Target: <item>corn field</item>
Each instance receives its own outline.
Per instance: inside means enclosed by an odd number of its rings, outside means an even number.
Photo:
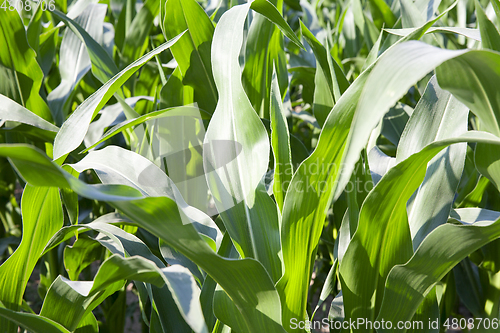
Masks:
[[[37,333],[152,332],[157,333],[498,332],[500,325],[500,0],[455,0],[144,0],[0,0],[0,333],[30,332]]]

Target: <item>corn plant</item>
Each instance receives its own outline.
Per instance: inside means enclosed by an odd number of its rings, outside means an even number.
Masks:
[[[497,331],[500,325],[500,61],[500,1],[352,0],[319,1],[277,0],[229,1],[162,0],[126,1],[11,0],[0,6],[0,221],[0,332],[194,332],[281,333],[304,332],[393,332]],[[133,299],[138,307],[135,326],[130,325]]]

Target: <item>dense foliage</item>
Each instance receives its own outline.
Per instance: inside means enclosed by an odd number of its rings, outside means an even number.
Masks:
[[[463,331],[498,331],[500,315],[500,39],[500,2],[496,0],[319,0],[257,0],[251,1],[141,0],[4,0],[0,11],[0,332],[18,332],[19,327],[30,332],[236,332],[240,333],[309,332],[438,332],[460,327]]]

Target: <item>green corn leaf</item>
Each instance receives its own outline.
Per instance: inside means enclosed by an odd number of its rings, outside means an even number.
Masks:
[[[89,291],[92,286],[92,281],[73,281],[69,280],[59,275],[52,283],[45,296],[40,315],[52,320],[62,325],[70,331],[75,331],[81,320],[89,314],[91,310],[101,303],[108,297],[117,291],[123,288],[125,281],[121,279],[115,279],[110,283],[99,293],[89,294]],[[109,264],[105,265],[103,262],[102,267],[107,268]],[[122,268],[117,265],[116,270]]]
[[[97,142],[93,144],[82,152],[83,153],[87,152],[100,144],[105,141],[111,138],[117,134],[122,132],[128,129],[148,121],[151,120],[167,117],[190,116],[199,117],[200,115],[204,116],[208,118],[210,115],[199,111],[199,109],[193,107],[185,106],[181,107],[169,108],[152,112],[142,116],[132,119],[128,120],[116,125],[106,132]]]
[[[148,37],[155,18],[158,14],[160,10],[160,0],[147,0],[132,21],[126,32],[124,43],[122,50],[122,64],[127,65],[142,56],[146,50],[148,43]]]
[[[28,42],[31,48],[36,52],[37,56],[37,61],[39,60],[40,40],[40,35],[42,32],[42,19],[43,11],[40,4],[35,8],[27,28],[26,30]]]
[[[36,60],[36,54],[29,46],[25,28],[21,19],[17,11],[7,10],[0,10],[0,43],[3,47],[0,53],[0,93],[12,99],[47,121],[51,121],[52,117],[49,108],[39,93],[43,78],[43,73]]]
[[[78,280],[78,278],[82,270],[89,266],[93,262],[100,259],[101,253],[102,252],[99,243],[92,240],[88,238],[78,238],[72,246],[66,246],[64,253],[64,265],[68,274],[69,278],[74,281]]]
[[[281,60],[285,57],[284,48],[284,42],[283,37],[277,27],[263,15],[257,13],[253,18],[248,33],[247,41],[245,47],[245,64],[242,77],[242,81],[247,95],[254,109],[260,117],[269,119],[270,93],[271,82],[273,73],[273,64],[277,65],[278,82],[282,92],[284,93],[287,86],[286,65],[286,61]],[[283,0],[278,0],[273,2],[279,8],[283,8]],[[271,5],[274,10],[278,11],[277,16],[282,19],[280,12],[275,7]],[[260,4],[267,4],[264,0]],[[255,5],[255,0],[251,5]]]
[[[367,57],[362,69],[363,70],[367,68],[378,58],[380,49],[381,42],[384,30],[381,30],[378,38],[371,49]]]
[[[207,239],[213,248],[218,248],[222,239],[222,235],[217,226],[208,215],[193,207],[187,205],[176,186],[168,176],[159,168],[150,161],[137,153],[115,146],[109,146],[101,150],[90,152],[88,155],[76,164],[70,166],[79,172],[89,169],[94,169],[103,184],[120,184],[130,186],[149,196],[166,196],[177,202],[180,208],[186,215],[189,219],[190,223],[196,223],[201,233],[207,236]],[[134,165],[133,169],[129,167],[129,163]]]
[[[47,97],[48,103],[52,113],[53,117],[58,125],[62,124],[67,117],[68,106],[65,107],[66,102],[72,93],[75,87],[90,68],[91,64],[88,52],[87,52],[85,43],[81,41],[79,37],[69,29],[67,29],[62,39],[59,64],[58,68],[61,76],[61,82]],[[103,31],[102,26],[106,13],[106,5],[91,4],[75,19],[75,23],[88,33],[90,37],[97,41],[102,40]]]
[[[478,25],[479,25],[479,30],[481,34],[481,39],[483,48],[489,49],[500,52],[500,35],[497,29],[493,23],[489,20],[484,11],[480,3],[476,0],[475,3],[476,12]]]
[[[456,27],[430,27],[426,32],[426,34],[435,33],[450,33],[462,35],[468,38],[476,40],[481,42],[481,37],[479,29],[464,28]],[[385,29],[383,30],[398,36],[406,36],[414,31],[418,28],[406,28],[404,29]]]
[[[245,66],[243,72],[242,81],[248,97],[253,107],[259,116],[268,119],[269,117],[269,107],[270,103],[269,96],[273,72],[273,66],[276,66],[280,91],[283,95],[287,87],[286,62],[286,56],[284,50],[284,40],[282,35],[277,28],[294,43],[301,48],[304,48],[295,34],[288,24],[281,15],[283,4],[282,0],[270,2],[266,0],[257,0],[251,2],[251,8],[257,12],[252,21],[249,29],[246,46]]]
[[[22,123],[30,126],[24,126],[21,130],[21,126],[17,126],[22,132],[44,140],[52,141],[57,133],[59,128],[50,123],[29,110],[25,108],[6,96],[0,94],[0,119],[6,121],[12,121]]]
[[[369,6],[373,17],[373,21],[378,28],[380,28],[384,25],[390,28],[393,27],[396,22],[397,18],[396,17],[387,4],[384,0],[369,0]]]
[[[191,224],[183,224],[182,219],[179,215],[179,211],[174,202],[167,197],[147,198],[142,201],[131,201],[126,203],[114,202],[113,205],[123,212],[136,223],[150,232],[160,237],[168,244],[194,262],[217,282],[228,294],[238,309],[246,325],[246,332],[284,332],[281,324],[280,307],[280,299],[268,274],[261,264],[255,260],[250,258],[238,260],[230,259],[225,259],[215,254],[211,248],[200,237],[198,233]],[[165,216],[169,216],[169,220],[165,220]]]
[[[42,70],[44,75],[47,76],[52,67],[54,58],[56,51],[56,45],[58,45],[58,37],[59,28],[54,28],[40,35],[40,43],[39,50],[37,53],[37,60]]]
[[[291,190],[287,193],[283,210],[282,244],[285,267],[285,274],[278,284],[278,289],[282,298],[286,297],[288,308],[284,309],[284,323],[289,322],[289,318],[305,318],[305,297],[309,282],[311,271],[305,271],[303,267],[312,267],[315,251],[321,232],[326,210],[331,200],[339,197],[348,181],[361,151],[368,141],[370,134],[388,109],[402,96],[407,92],[408,88],[436,66],[449,59],[461,55],[464,51],[441,50],[416,41],[412,41],[395,45],[377,60],[376,64],[363,72],[345,92],[335,106],[326,121],[316,149],[310,157],[300,166],[292,179]]]
[[[100,118],[90,124],[89,129],[84,139],[84,143],[87,147],[94,146],[97,141],[103,136],[105,129],[111,126],[120,120],[126,117],[126,113],[130,115],[129,110],[128,111],[123,108],[123,103],[118,103],[111,105],[104,108],[100,111]],[[123,101],[131,108],[134,108],[140,100],[144,100],[153,101],[154,99],[150,97],[146,96],[137,96],[135,97],[127,98]],[[90,149],[91,148],[87,148],[83,153]]]
[[[466,105],[480,120],[481,124],[481,128],[495,135],[500,136],[500,96],[496,88],[500,83],[500,70],[498,66],[500,63],[500,54],[489,51],[472,51],[459,58],[447,62],[443,64],[436,69],[436,75],[440,87],[449,91],[460,101]],[[477,145],[475,152],[475,160],[476,166],[481,173],[493,182],[497,188],[500,188],[500,151],[494,147],[486,145]]]
[[[94,239],[113,253],[124,257],[137,256],[153,261],[160,268],[165,268],[164,264],[156,257],[152,254],[149,248],[140,240],[135,236],[128,233],[119,228],[112,225],[109,223],[130,223],[131,221],[117,214],[110,213],[99,218],[88,224],[71,226],[63,228],[51,239],[45,250],[45,253],[62,242],[67,240],[77,233],[89,230],[94,230],[102,233]],[[153,285],[151,288],[152,297],[155,302],[156,310],[161,314],[159,319],[163,326],[178,329],[181,327],[190,329],[185,320],[193,326],[193,329],[200,329],[203,327],[197,324],[200,318],[199,313],[193,311],[190,315],[184,312],[180,313],[176,302],[173,298],[175,293],[177,299],[186,297],[177,295],[181,289],[175,289],[175,286],[164,286],[160,288]],[[101,297],[94,303],[99,304],[103,298]],[[136,286],[140,286],[141,281],[135,281]],[[170,318],[170,316],[174,316],[172,312],[175,312],[175,318]]]
[[[282,101],[276,76],[274,75],[271,88],[270,118],[271,122],[271,144],[273,149],[274,161],[274,178],[273,191],[275,199],[280,210],[283,208],[283,203],[287,188],[291,180],[293,172],[290,144],[290,138],[287,121],[284,112]]]
[[[337,280],[338,262],[336,259],[329,271],[319,297],[319,299],[317,305],[316,304],[312,317],[313,319],[317,311],[327,298],[334,293],[337,287]]]
[[[249,333],[270,332],[285,332],[281,325],[281,306],[280,299],[269,274],[259,262],[250,258],[238,260],[223,258],[217,255],[200,235],[192,223],[185,224],[187,217],[183,215],[174,201],[167,197],[152,197],[141,200],[125,201],[121,202],[115,200],[131,200],[130,195],[138,192],[128,190],[124,186],[114,185],[112,194],[108,194],[109,185],[103,185],[89,189],[90,185],[86,185],[70,175],[75,181],[68,181],[63,170],[34,148],[28,146],[8,145],[0,145],[0,156],[9,156],[25,179],[49,186],[62,185],[67,187],[69,182],[73,190],[83,196],[107,201],[124,213],[135,223],[162,239],[170,246],[180,252],[195,263],[215,280],[228,293],[243,317]],[[26,159],[31,167],[20,167]],[[47,177],[47,170],[50,170],[51,177]]]
[[[266,17],[269,21],[273,22],[282,32],[285,36],[289,38],[294,44],[303,49],[304,47],[298,38],[285,20],[282,16],[280,11],[276,7],[274,4],[267,0],[255,0],[250,3],[250,8],[262,15]]]
[[[177,265],[160,269],[154,262],[139,256],[124,258],[119,255],[114,254],[101,265],[93,281],[71,281],[59,276],[50,287],[41,310],[41,315],[57,321],[69,329],[74,330],[81,318],[85,316],[103,300],[103,293],[109,295],[122,287],[126,280],[135,280],[151,283],[159,287],[166,283],[175,294],[174,298],[185,316],[198,319],[190,321],[196,326],[191,328],[196,332],[207,332],[202,315],[201,308],[197,300],[199,296],[199,290],[193,278],[187,269]],[[73,304],[79,304],[79,306],[70,306]],[[64,307],[68,311],[61,311]]]
[[[321,232],[326,210],[332,200],[339,197],[350,178],[352,171],[361,151],[365,146],[372,131],[389,107],[395,103],[407,90],[415,82],[442,61],[460,55],[464,51],[456,51],[454,54],[439,50],[418,42],[401,43],[407,40],[420,38],[445,12],[414,31],[378,58],[375,64],[364,71],[351,85],[337,102],[326,121],[315,150],[308,159],[303,162],[294,175],[284,203],[281,234],[283,257],[285,268],[284,276],[277,285],[282,301],[286,305],[283,310],[283,322],[287,325],[291,318],[306,319],[306,297],[309,286],[315,252]],[[395,74],[387,72],[388,68],[397,72],[395,64],[412,67],[409,71],[400,70],[401,81],[395,78]],[[372,87],[366,88],[368,81],[374,71],[375,65],[379,66],[380,73],[373,76]],[[428,53],[429,58],[435,57],[434,64],[428,59],[421,58],[415,53],[417,49],[421,52]],[[370,93],[363,96],[365,106],[361,106],[360,98],[365,88]],[[398,53],[404,50],[406,55],[412,58],[415,62]],[[381,109],[374,105],[374,101],[385,105]],[[388,63],[379,65],[384,57]],[[356,111],[356,122],[352,123]],[[309,266],[309,272],[303,268]],[[415,75],[412,79],[408,74]],[[424,65],[418,62],[423,61]]]
[[[92,72],[97,79],[103,83],[105,83],[112,78],[118,73],[118,69],[114,62],[105,50],[83,27],[60,11],[56,10],[52,12],[52,13],[62,20],[80,41],[85,44],[92,66]]]
[[[214,30],[214,26],[210,19],[199,4],[194,0],[162,0],[160,13],[161,23],[161,27],[167,39],[170,40],[184,31],[188,31],[171,49],[172,53],[177,61],[179,73],[183,84],[192,87],[194,91],[194,100],[200,108],[212,114],[215,109],[218,97],[212,72],[211,59],[211,47]]]
[[[23,237],[21,243],[14,253],[0,266],[0,300],[7,308],[15,311],[19,310],[23,297],[27,282],[46,244],[57,230],[63,225],[63,216],[61,200],[57,188],[41,187],[35,187],[28,184],[24,190],[21,205],[23,220]],[[16,331],[15,327],[4,319],[0,319],[0,327],[6,327],[6,332],[11,332]]]
[[[497,220],[479,219],[474,223],[463,225],[445,224],[435,229],[422,243],[409,262],[404,265],[395,266],[391,271],[387,279],[383,305],[377,319],[395,322],[399,320],[409,320],[423,299],[436,283],[440,281],[449,271],[468,255],[500,236],[500,225]],[[388,332],[386,329],[380,332]]]
[[[77,328],[74,332],[77,333],[97,333],[99,332],[99,328],[97,320],[93,313],[89,313],[88,315],[81,320]]]
[[[71,332],[58,323],[44,317],[29,313],[18,312],[8,309],[0,302],[0,315],[2,318],[2,325],[4,325],[4,320],[9,320],[10,322],[20,326],[34,333],[69,333]],[[5,329],[5,326],[2,326],[2,329]],[[14,333],[18,330],[14,329]],[[6,332],[9,330],[5,330]]]
[[[201,294],[200,299],[203,309],[204,313],[209,329],[213,329],[218,319],[216,318],[215,314],[217,311],[217,317],[223,317],[225,313],[221,313],[220,308],[220,304],[213,301],[217,286],[216,282],[208,275],[203,285]],[[239,255],[232,243],[228,233],[226,233],[219,249],[218,254],[223,257],[230,258],[238,259]]]
[[[185,105],[191,105],[194,101],[194,91],[192,87],[187,85],[183,85],[182,80],[182,74],[178,65],[170,76],[166,84],[162,88],[160,92],[160,107],[169,107]]]
[[[0,144],[0,156],[8,157],[18,173],[23,177],[25,181],[34,186],[42,186],[57,187],[71,189],[83,197],[99,200],[124,200],[142,197],[140,192],[127,186],[117,185],[89,185],[81,181],[60,167],[49,158],[40,150],[32,146],[24,144]]]
[[[283,0],[277,0],[272,2],[265,0],[257,0],[251,2],[250,8],[258,13],[253,18],[248,33],[246,45],[245,65],[242,79],[244,88],[253,107],[260,117],[269,119],[269,96],[273,72],[273,66],[276,66],[280,91],[281,93],[285,94],[288,79],[286,73],[286,56],[284,50],[284,42],[283,37],[276,27],[295,44],[302,49],[304,47],[288,24],[283,18],[282,14]]]
[[[367,197],[361,209],[358,227],[346,251],[339,268],[346,317],[355,321],[359,318],[374,318],[381,306],[386,279],[391,269],[396,265],[405,263],[413,254],[411,238],[406,212],[406,202],[424,179],[427,163],[444,148],[451,144],[465,141],[490,142],[498,146],[500,139],[486,132],[467,132],[457,137],[434,142],[389,170]]]
[[[436,156],[429,164],[424,181],[412,199],[408,209],[408,220],[413,243],[413,248],[416,249],[429,232],[439,225],[446,223],[463,170],[467,147],[464,143],[447,148]],[[396,162],[400,162],[409,156],[419,151],[428,144],[434,141],[457,136],[467,131],[469,109],[446,91],[442,90],[437,83],[434,75],[429,82],[424,93],[410,118],[401,138],[396,157]]]
[[[83,140],[88,129],[89,123],[94,119],[98,112],[121,86],[141,67],[153,57],[171,46],[178,40],[179,36],[160,46],[132,63],[108,81],[98,90],[83,102],[71,115],[64,123],[55,139],[54,146],[54,159],[56,160],[68,154],[79,147]]]
[[[281,263],[278,253],[280,249],[278,217],[276,205],[265,191],[261,179],[267,170],[269,158],[269,142],[266,130],[250,103],[241,83],[241,72],[238,61],[243,38],[243,27],[250,5],[240,5],[232,8],[222,16],[215,30],[212,48],[212,65],[215,81],[219,94],[219,100],[205,136],[205,145],[211,149],[204,149],[204,166],[207,182],[225,226],[241,256],[255,258],[261,262],[276,282],[281,276]],[[216,142],[228,142],[223,149]]]
[[[403,28],[410,28],[423,25],[427,21],[426,17],[421,15],[421,14],[415,3],[410,0],[400,0],[401,4],[402,24]]]
[[[303,23],[301,23],[301,28],[303,36],[311,47],[316,57],[316,70],[315,81],[314,104],[313,108],[314,114],[320,126],[323,126],[329,113],[336,102],[349,86],[349,83],[346,79],[339,65],[332,58],[329,50],[322,45]]]

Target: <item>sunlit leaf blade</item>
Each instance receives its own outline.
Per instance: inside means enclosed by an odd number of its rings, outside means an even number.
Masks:
[[[189,105],[194,103],[194,92],[193,87],[186,85],[182,84],[182,75],[180,71],[180,67],[178,65],[168,79],[166,84],[162,88],[160,94],[160,107],[169,107],[185,105]]]
[[[101,249],[99,243],[88,238],[80,237],[74,242],[72,246],[67,245],[64,251],[64,265],[71,281],[77,281],[82,270],[89,266],[93,262],[100,259]]]
[[[282,298],[286,298],[283,322],[288,323],[290,318],[305,318],[306,297],[311,271],[305,272],[304,267],[312,268],[315,251],[320,236],[327,207],[331,200],[339,197],[348,181],[361,152],[368,141],[371,132],[390,107],[405,94],[409,87],[442,62],[464,53],[464,51],[441,50],[416,41],[397,44],[379,58],[375,65],[364,71],[345,92],[336,104],[326,121],[316,149],[313,153],[298,169],[293,178],[285,200],[283,211],[282,243],[285,274],[277,286]],[[418,33],[420,36],[426,28],[422,27]],[[413,37],[418,36],[416,32]]]
[[[132,63],[107,82],[98,90],[83,102],[71,115],[64,123],[55,139],[54,146],[54,159],[56,160],[68,154],[72,151],[79,147],[83,140],[90,124],[100,110],[120,87],[141,67],[154,56],[167,49],[177,41],[180,36],[170,40]]]
[[[433,33],[453,33],[465,36],[465,37],[479,41],[481,41],[481,37],[480,33],[478,29],[465,28],[455,27],[432,27],[427,30],[426,34]],[[392,34],[400,36],[406,36],[416,30],[416,28],[407,28],[403,29],[383,29]]]
[[[27,40],[26,31],[20,16],[16,10],[0,10],[0,44],[3,48],[0,52],[0,93],[12,99],[47,121],[51,121],[52,117],[49,108],[39,94],[39,91],[42,83],[43,73],[36,60],[36,54],[30,47]]]
[[[167,197],[152,197],[141,200],[133,200],[132,195],[138,192],[127,187],[115,185],[111,196],[103,191],[112,187],[104,185],[88,190],[90,186],[80,182],[68,174],[77,181],[69,181],[73,190],[79,194],[91,198],[106,201],[126,214],[131,220],[155,235],[163,239],[167,244],[183,254],[211,276],[226,291],[238,308],[245,321],[249,332],[253,333],[268,332],[272,333],[277,332],[284,333],[281,323],[281,306],[280,299],[269,274],[259,262],[250,258],[238,260],[223,258],[217,255],[200,235],[192,223],[183,224],[187,217],[182,217],[177,204],[171,199]],[[25,179],[38,181],[46,186],[68,186],[68,180],[60,167],[53,163],[39,151],[28,146],[0,145],[0,155],[9,157],[19,165],[24,161],[29,161],[29,167],[18,169]],[[47,170],[51,170],[52,178],[46,178]],[[132,201],[115,201],[132,199]]]
[[[193,261],[213,278],[228,294],[239,310],[247,326],[247,331],[253,333],[264,332],[285,332],[281,326],[280,301],[275,288],[268,274],[261,264],[254,259],[229,260],[216,255],[201,237],[191,224],[183,224],[182,219],[174,202],[167,197],[160,198],[149,198],[139,201],[132,201],[124,203],[114,202],[113,205],[123,212],[136,223],[150,232],[160,237],[171,246]],[[169,220],[165,220],[165,216],[169,216]]]
[[[61,78],[61,83],[46,97],[54,119],[58,125],[62,124],[66,118],[67,112],[68,111],[65,107],[66,102],[72,93],[74,88],[91,67],[89,55],[86,49],[86,45],[70,29],[66,29],[61,45],[60,58],[58,66]],[[91,4],[75,19],[75,23],[79,24],[91,37],[97,41],[102,40],[103,31],[102,26],[106,13],[107,8],[105,5]]]
[[[125,200],[142,197],[140,192],[127,186],[115,185],[89,185],[79,180],[52,161],[40,150],[32,146],[24,144],[13,144],[9,145],[3,144],[0,147],[0,156],[8,157],[13,164],[16,170],[24,179],[28,183],[35,186],[42,186],[68,188],[87,198],[91,198],[99,200]]]
[[[271,88],[270,118],[271,122],[271,144],[273,149],[274,161],[274,177],[273,192],[277,205],[281,211],[283,207],[284,198],[292,177],[293,171],[291,156],[290,142],[290,138],[287,121],[285,115],[278,84],[276,76],[274,75]]]
[[[496,88],[500,83],[500,54],[489,51],[470,51],[470,52],[456,59],[447,62],[443,64],[436,69],[436,75],[440,86],[449,91],[459,100],[467,106],[480,120],[480,128],[498,136],[500,135],[500,94]],[[475,160],[476,166],[481,173],[492,181],[498,189],[500,186],[500,153],[497,148],[486,145],[477,145],[475,155]]]
[[[302,44],[298,38],[285,20],[280,13],[281,13],[274,4],[267,0],[253,0],[250,5],[252,9],[264,16],[270,21],[274,23],[282,32],[286,36],[295,44],[299,47],[304,48]]]
[[[465,143],[447,148],[435,157],[429,163],[424,181],[412,199],[411,204],[408,208],[408,220],[413,243],[413,249],[417,248],[430,231],[447,221],[464,166],[466,150]],[[396,161],[400,162],[412,154],[419,151],[428,144],[434,141],[458,136],[467,131],[469,109],[448,92],[441,89],[438,84],[434,75],[429,82],[423,95],[419,101],[403,133],[397,150]]]
[[[97,333],[99,332],[99,328],[97,320],[93,313],[89,313],[88,315],[81,320],[76,330],[75,329],[75,333]]]
[[[91,145],[86,149],[82,152],[86,152],[94,148],[103,142],[120,133],[128,129],[148,121],[160,118],[168,117],[189,116],[189,115],[196,116],[200,116],[200,110],[196,108],[187,106],[189,107],[181,107],[169,108],[152,112],[142,116],[133,119],[127,120],[116,125],[110,129],[96,142]],[[207,116],[209,114],[203,114]]]
[[[218,210],[235,246],[243,258],[251,257],[260,261],[268,271],[274,282],[281,278],[281,264],[278,254],[280,249],[279,230],[276,205],[265,191],[261,180],[267,170],[269,158],[269,139],[264,126],[248,100],[241,82],[241,72],[238,60],[243,38],[243,27],[250,5],[234,6],[222,16],[215,31],[212,47],[212,63],[215,81],[219,94],[219,101],[206,133],[205,144],[211,149],[204,149],[204,167],[208,184]],[[223,148],[217,142],[229,142]]]
[[[59,128],[50,123],[17,103],[11,99],[5,96],[0,94],[0,119],[4,121],[11,121],[18,122],[29,125],[30,129],[25,132],[33,132],[34,135],[46,140],[52,141],[57,133]]]
[[[153,261],[161,270],[166,267],[157,257],[153,255],[148,247],[139,239],[135,236],[128,233],[109,223],[130,223],[131,221],[123,216],[116,214],[110,213],[99,218],[88,224],[71,226],[62,228],[51,240],[47,246],[45,252],[74,236],[76,232],[83,232],[87,230],[94,230],[102,234],[94,239],[113,253],[124,257],[137,256]],[[166,285],[160,288],[152,285],[151,290],[152,294],[157,310],[161,315],[159,319],[165,327],[166,325],[172,329],[182,327],[190,330],[184,319],[192,325],[193,329],[202,328],[200,320],[200,313],[196,311],[188,313],[184,311],[180,313],[176,302],[173,298],[175,294],[176,299],[187,299],[188,293],[183,291],[174,285]],[[102,300],[101,295],[100,298],[94,300],[95,304],[99,304]],[[198,297],[196,292],[188,294]],[[136,286],[141,282],[135,280]],[[172,322],[173,319],[181,322]],[[56,310],[53,315],[58,315]],[[176,312],[175,316],[172,312]],[[70,318],[67,320],[74,320]]]
[[[63,216],[61,200],[57,188],[41,187],[35,187],[28,184],[24,190],[21,204],[23,219],[23,237],[21,243],[14,253],[0,266],[0,301],[8,308],[17,312],[21,304],[27,282],[46,244],[63,224]],[[16,331],[12,324],[2,318],[0,321],[0,327],[7,327],[6,332]]]
[[[402,23],[403,28],[409,28],[419,26],[425,23],[427,20],[425,16],[421,15],[415,3],[410,0],[400,0],[401,3]]]
[[[406,212],[406,202],[424,179],[427,163],[444,148],[451,144],[465,141],[490,142],[500,145],[500,139],[488,133],[482,132],[467,132],[458,137],[434,142],[389,170],[367,197],[361,209],[358,227],[347,249],[339,269],[345,308],[346,317],[355,321],[359,318],[373,318],[382,304],[384,286],[388,275],[393,266],[404,263],[412,256],[413,252]]]
[[[222,235],[218,228],[211,218],[203,212],[193,207],[187,205],[176,186],[168,176],[158,167],[145,157],[131,151],[115,146],[109,146],[101,150],[90,152],[87,156],[77,163],[70,166],[79,172],[89,169],[94,169],[103,184],[120,184],[130,186],[149,196],[166,196],[176,201],[179,207],[186,215],[191,223],[195,223],[200,232],[211,239],[211,245],[215,248],[219,245],[222,239]],[[134,165],[134,169],[129,167],[130,164]]]
[[[248,33],[247,41],[245,47],[245,65],[242,76],[242,82],[248,97],[254,109],[260,117],[268,119],[269,117],[270,98],[269,94],[270,90],[274,64],[280,64],[279,59],[284,53],[283,47],[284,45],[283,38],[280,32],[274,24],[262,15],[257,13],[252,20]],[[278,68],[278,82],[281,83],[280,87],[287,87],[283,83],[287,82],[286,72],[283,73],[283,68]],[[283,1],[279,0],[274,2],[279,8],[283,8]],[[281,18],[279,11],[277,15]],[[251,3],[255,5],[255,1]],[[259,3],[266,3],[262,1]]]
[[[358,103],[356,114],[356,119],[353,123],[347,145],[345,158],[346,168],[340,176],[339,184],[333,197],[337,198],[348,181],[348,177],[351,173],[349,168],[353,168],[355,162],[359,157],[359,153],[368,139],[372,129],[376,126],[378,120],[412,85],[426,74],[445,61],[459,56],[467,52],[462,50],[452,51],[439,49],[417,41],[409,41],[395,46],[386,52],[379,60],[370,75],[363,89],[363,93]],[[388,75],[387,70],[391,71],[392,75]],[[387,89],[388,85],[392,88]]]
[[[63,21],[74,34],[76,36],[84,43],[87,49],[86,50],[90,59],[92,67],[92,72],[97,79],[104,83],[111,79],[118,71],[118,69],[114,62],[105,50],[87,31],[76,22],[61,12],[56,10],[52,13]]]
[[[269,118],[269,95],[274,65],[276,68],[280,90],[283,94],[287,87],[288,80],[286,70],[286,55],[284,49],[284,41],[283,36],[277,28],[294,43],[303,49],[303,47],[296,35],[282,16],[283,0],[270,2],[266,0],[257,0],[251,2],[251,8],[257,12],[252,21],[249,30],[246,45],[245,67],[244,67],[242,79],[245,90],[252,105],[259,116],[265,118]]]
[[[7,320],[28,330],[34,333],[71,333],[65,327],[49,319],[34,314],[28,313],[18,312],[5,308],[0,302],[0,316],[2,316],[2,325],[4,325],[4,321]],[[14,329],[14,332],[17,332],[17,329]],[[1,328],[4,329],[5,325]]]
[[[98,120],[94,121],[90,124],[89,128],[84,140],[84,144],[88,147],[97,145],[96,143],[103,135],[105,129],[114,125],[121,121],[124,121],[126,117],[124,108],[120,102],[115,104],[111,105],[104,108],[99,112],[100,116]],[[154,99],[150,97],[146,96],[138,96],[134,97],[127,98],[123,101],[133,109],[139,101],[144,100],[148,100],[153,101]],[[84,152],[92,148],[87,148]]]
[[[380,28],[384,25],[390,28],[395,24],[397,19],[391,10],[388,4],[383,0],[370,0],[370,9],[373,17],[373,21],[378,28]]]
[[[448,272],[464,258],[471,253],[500,236],[500,225],[497,220],[480,220],[475,223],[464,225],[445,224],[435,229],[423,242],[409,262],[404,265],[397,266],[392,269],[387,280],[383,304],[377,319],[395,322],[399,320],[409,320],[422,300],[436,283],[440,281]]]
[[[48,292],[41,310],[41,315],[57,321],[62,324],[70,330],[74,330],[81,319],[96,307],[103,299],[102,294],[109,295],[122,287],[126,280],[132,280],[148,282],[160,287],[166,283],[174,293],[176,302],[185,317],[193,317],[198,320],[191,320],[195,332],[207,332],[199,303],[199,290],[193,278],[187,269],[177,265],[160,269],[154,262],[139,256],[124,258],[119,255],[114,254],[101,265],[93,281],[71,281],[60,276],[54,282]],[[65,306],[68,311],[61,311]]]

